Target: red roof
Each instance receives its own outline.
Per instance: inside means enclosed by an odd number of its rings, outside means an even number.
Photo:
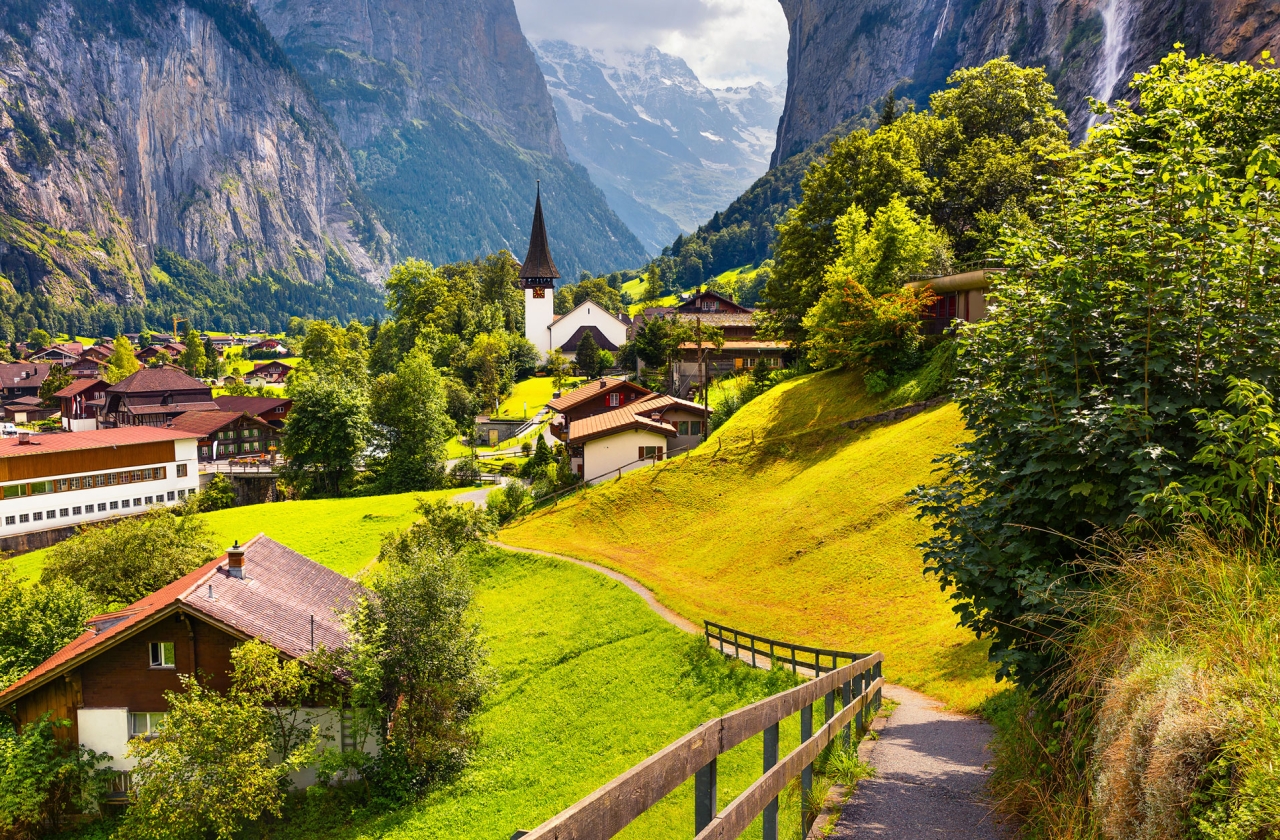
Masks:
[[[676,437],[677,431],[671,424],[653,420],[648,416],[648,412],[639,413],[640,404],[634,405],[574,421],[570,427],[570,441],[578,443],[632,429],[650,431],[669,437]]]
[[[208,386],[174,367],[165,366],[158,368],[143,368],[108,389],[112,394],[162,392],[170,391],[201,390],[211,393]]]
[[[165,427],[197,433],[206,437],[240,419],[246,417],[246,413],[233,411],[191,411],[174,418]],[[263,421],[251,415],[247,415],[248,421],[272,432],[276,431]]]
[[[282,405],[291,405],[291,400],[287,398],[279,398],[244,396],[223,395],[213,398],[220,410],[255,415],[260,415],[268,412]]]
[[[67,433],[56,433],[32,435],[28,444],[20,444],[17,438],[6,438],[0,441],[0,458],[24,456],[54,452],[82,450],[196,438],[194,434],[175,430],[141,426],[129,426],[119,428]]]
[[[91,389],[95,386],[105,384],[105,381],[94,378],[83,378],[75,381],[58,392],[53,396],[60,398],[71,398]]]
[[[547,407],[557,412],[563,412],[602,394],[608,393],[623,385],[628,384],[628,380],[618,378],[604,377],[599,380],[586,383],[577,389],[549,402]],[[635,388],[645,394],[651,393],[645,388],[634,383],[629,383]]]
[[[246,639],[259,638],[293,659],[312,651],[312,622],[314,618],[314,645],[332,649],[344,645],[347,637],[339,612],[350,609],[365,592],[360,585],[260,534],[244,545],[245,578],[239,579],[228,574],[225,554],[123,610],[89,619],[92,627],[0,694],[0,706],[8,705],[21,696],[77,666],[154,620],[178,608],[192,612]]]
[[[194,411],[215,411],[219,410],[217,403],[210,400],[205,401],[183,402],[165,404],[126,405],[126,410],[130,415],[141,416],[147,416],[161,414],[177,414]]]
[[[255,364],[255,365],[251,372],[252,373],[256,372],[264,368],[271,367],[280,367],[287,371],[291,371],[293,370],[292,366],[279,361],[269,361]]]

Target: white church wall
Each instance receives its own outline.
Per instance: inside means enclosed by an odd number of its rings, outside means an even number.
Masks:
[[[610,341],[616,346],[621,347],[627,340],[627,326],[615,316],[608,312],[593,301],[588,300],[563,317],[551,324],[550,335],[550,347],[561,347],[581,326],[594,326]]]
[[[545,361],[553,346],[550,328],[554,315],[554,288],[542,289],[544,296],[540,298],[535,296],[537,290],[527,287],[524,291],[525,305],[526,337],[539,352],[541,359]]]

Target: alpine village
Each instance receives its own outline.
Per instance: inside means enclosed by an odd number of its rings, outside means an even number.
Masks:
[[[1280,837],[1280,72],[1280,15],[1261,0],[678,0],[0,0],[0,840],[735,840],[1261,840]]]

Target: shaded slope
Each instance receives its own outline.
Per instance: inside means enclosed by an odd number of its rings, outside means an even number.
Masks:
[[[691,620],[711,619],[774,637],[860,651],[884,650],[887,678],[962,707],[971,707],[995,689],[983,643],[958,628],[945,596],[924,576],[916,544],[926,532],[907,505],[904,493],[929,478],[932,458],[963,438],[963,422],[957,409],[949,404],[893,425],[855,432],[836,425],[876,409],[852,375],[824,373],[787,382],[745,407],[713,439],[690,455],[595,488],[556,508],[530,517],[500,535],[509,544],[565,553],[618,569],[650,587],[662,602]]]

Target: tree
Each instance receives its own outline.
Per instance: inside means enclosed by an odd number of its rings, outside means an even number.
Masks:
[[[615,367],[615,358],[613,353],[609,351],[601,349],[598,356],[599,368],[601,374]]]
[[[362,455],[370,436],[369,399],[362,389],[340,375],[327,374],[290,382],[289,392],[293,405],[286,420],[282,448],[287,463],[284,476],[305,494],[336,495],[350,483],[355,474],[357,458]]]
[[[0,688],[7,687],[51,656],[83,632],[87,619],[97,612],[91,598],[85,590],[65,579],[33,583],[14,574],[11,563],[6,561],[0,567]]]
[[[197,332],[193,329],[189,329],[183,338],[185,348],[177,359],[177,363],[193,377],[202,377],[205,373],[208,361],[204,347]]]
[[[560,348],[554,348],[549,355],[545,367],[547,373],[552,380],[553,388],[556,392],[562,390],[565,381],[571,373],[570,364]]]
[[[532,505],[533,499],[532,495],[523,482],[516,480],[494,490],[489,495],[487,501],[487,509],[497,525],[504,525],[510,522]]]
[[[483,410],[495,412],[502,397],[511,387],[514,376],[510,366],[507,335],[502,332],[478,334],[467,351],[463,365],[474,387]]]
[[[28,350],[35,352],[42,351],[51,345],[52,339],[49,333],[42,329],[36,328],[29,331],[26,342]]]
[[[95,813],[107,792],[113,771],[99,767],[111,757],[96,753],[55,735],[55,729],[71,727],[70,720],[53,720],[51,712],[46,714],[14,731],[11,723],[0,737],[0,831],[7,837],[36,837],[48,830],[58,832],[67,813]]]
[[[576,350],[576,364],[581,374],[590,380],[599,376],[601,369],[600,349],[595,340],[592,331],[588,330],[583,333]]]
[[[49,549],[41,580],[51,585],[62,579],[70,580],[104,605],[118,607],[135,602],[201,566],[218,555],[221,548],[203,520],[192,516],[178,516],[169,508],[158,507],[140,516],[125,518],[110,524],[81,526],[76,535]]]
[[[456,377],[450,376],[442,378],[442,385],[445,395],[447,414],[454,424],[455,428],[455,434],[463,434],[473,425],[477,411],[476,401],[474,396],[466,384]]]
[[[58,364],[51,364],[46,378],[41,384],[39,391],[39,396],[44,406],[52,408],[58,406],[59,400],[55,395],[61,390],[74,382],[74,377],[68,367]]]
[[[355,383],[363,383],[367,378],[367,366],[369,351],[366,328],[358,322],[353,321],[345,329],[323,321],[312,321],[308,324],[307,333],[299,348],[300,355],[307,364],[306,374],[336,375]]]
[[[373,466],[385,491],[392,492],[437,489],[445,485],[445,445],[456,433],[456,428],[449,416],[447,398],[440,374],[436,370],[426,349],[419,347],[402,359],[395,372],[378,377],[372,388],[371,416],[378,455]]]
[[[115,339],[112,353],[106,362],[103,377],[108,383],[115,384],[119,382],[138,371],[139,367],[134,348],[128,339],[122,335],[118,335]]]
[[[220,474],[215,474],[200,492],[195,496],[194,507],[197,512],[210,512],[232,508],[238,503],[231,481],[225,476]]]
[[[307,330],[307,323],[305,319],[297,316],[291,316],[287,323],[286,334],[289,338],[298,339],[305,337]]]
[[[1280,376],[1271,354],[1256,351],[1280,343],[1280,288],[1260,280],[1262,268],[1280,260],[1273,221],[1280,212],[1280,160],[1269,138],[1280,129],[1280,71],[1173,54],[1134,81],[1142,105],[1138,114],[1121,105],[1046,187],[1034,227],[1008,230],[1002,254],[1009,272],[994,289],[987,321],[958,335],[957,399],[973,437],[944,459],[939,484],[915,491],[921,516],[933,524],[933,535],[923,546],[928,567],[951,590],[962,624],[989,638],[1002,675],[1042,686],[1057,654],[1051,639],[1064,624],[1063,587],[1083,585],[1078,554],[1099,529],[1121,529],[1135,516],[1156,527],[1165,507],[1161,495],[1175,482],[1188,487],[1220,468],[1214,458],[1195,459],[1207,442],[1198,424],[1226,406],[1234,377],[1275,393]]]

